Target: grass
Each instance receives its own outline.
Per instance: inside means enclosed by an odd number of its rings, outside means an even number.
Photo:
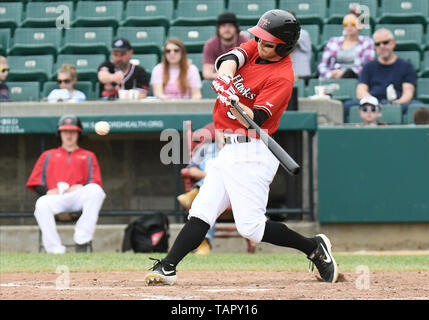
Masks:
[[[0,273],[25,272],[55,272],[58,266],[66,265],[71,272],[106,271],[147,271],[154,262],[148,257],[161,258],[166,254],[103,253],[83,254],[68,253],[63,255],[8,253],[0,253]],[[178,270],[243,270],[256,271],[260,270],[279,271],[306,271],[308,267],[308,261],[303,254],[214,254],[207,256],[198,256],[190,254],[178,265]],[[346,255],[336,254],[335,258],[340,267],[340,271],[349,272],[355,271],[358,266],[363,265],[368,267],[371,272],[380,271],[429,271],[429,255]]]

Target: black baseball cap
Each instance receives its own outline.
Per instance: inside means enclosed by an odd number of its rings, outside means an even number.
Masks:
[[[237,24],[237,20],[235,14],[231,12],[227,12],[220,14],[218,17],[217,23],[218,25],[226,23],[230,23]]]
[[[114,40],[112,44],[112,51],[120,51],[125,52],[131,50],[132,48],[129,41],[127,39],[123,38],[118,38]]]

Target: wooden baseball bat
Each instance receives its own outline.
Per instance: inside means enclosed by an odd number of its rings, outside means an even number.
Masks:
[[[290,155],[270,136],[255,123],[244,111],[236,102],[232,100],[231,103],[239,112],[248,123],[250,128],[254,129],[262,141],[266,144],[269,149],[279,161],[281,166],[291,175],[297,175],[300,171],[300,167]]]

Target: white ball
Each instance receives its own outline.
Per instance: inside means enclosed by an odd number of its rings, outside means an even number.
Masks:
[[[108,122],[104,121],[100,121],[96,123],[94,128],[96,133],[99,135],[106,135],[108,134],[110,130],[110,126]]]

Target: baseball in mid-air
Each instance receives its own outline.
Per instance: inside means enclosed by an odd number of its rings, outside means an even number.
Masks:
[[[104,121],[100,121],[96,123],[94,128],[96,133],[99,135],[106,135],[108,134],[110,130],[110,126],[108,122]]]

